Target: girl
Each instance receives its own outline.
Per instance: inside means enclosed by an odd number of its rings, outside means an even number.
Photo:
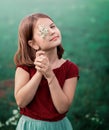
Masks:
[[[20,114],[22,115],[19,121],[17,126],[17,130],[73,130],[70,123],[66,116],[73,99],[77,83],[78,73],[78,68],[75,64],[68,60],[63,59],[62,57],[64,50],[61,44],[61,34],[59,30],[51,18],[47,15],[38,13],[39,14],[33,14],[26,17],[22,20],[19,27],[18,40],[18,49],[14,57],[15,65],[16,63],[15,84],[15,96],[16,102],[20,109]]]

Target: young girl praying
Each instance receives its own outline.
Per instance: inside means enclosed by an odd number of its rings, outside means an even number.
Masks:
[[[66,115],[72,103],[74,97],[75,91],[77,84],[79,73],[77,65],[69,60],[62,58],[64,51],[61,40],[62,39],[60,31],[53,21],[48,15],[40,13],[36,13],[23,18],[19,26],[18,35],[18,49],[14,57],[14,61],[16,66],[15,79],[15,89],[14,93],[17,105],[20,109],[21,116],[18,123],[16,130],[72,130],[72,126]]]

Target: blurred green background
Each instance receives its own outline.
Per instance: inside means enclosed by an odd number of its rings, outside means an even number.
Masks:
[[[69,59],[75,63],[79,66],[80,73],[80,77],[76,91],[75,97],[70,110],[67,115],[71,122],[73,126],[74,130],[109,130],[109,124],[108,126],[109,116],[109,93],[108,95],[109,89],[109,57],[109,0],[57,0],[59,1],[53,0],[5,0],[1,0],[0,5],[0,130],[15,130],[16,125],[16,121],[17,121],[19,117],[18,112],[13,93],[14,89],[14,80],[15,66],[13,61],[13,57],[15,52],[17,48],[17,39],[18,27],[21,20],[24,16],[36,12],[40,12],[48,14],[54,21],[61,31],[63,39],[62,43],[65,50],[64,57]]]

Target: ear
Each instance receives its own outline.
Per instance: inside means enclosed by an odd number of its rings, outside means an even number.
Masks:
[[[29,40],[28,43],[29,46],[36,50],[39,50],[39,46],[35,43],[34,44],[33,40]]]

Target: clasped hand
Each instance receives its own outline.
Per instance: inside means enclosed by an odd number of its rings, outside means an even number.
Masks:
[[[35,66],[35,67],[37,70],[38,71],[42,73],[42,76],[43,74],[45,78],[48,78],[50,75],[51,70],[51,66],[49,60],[44,51],[40,51],[36,52],[36,57],[34,62]]]

